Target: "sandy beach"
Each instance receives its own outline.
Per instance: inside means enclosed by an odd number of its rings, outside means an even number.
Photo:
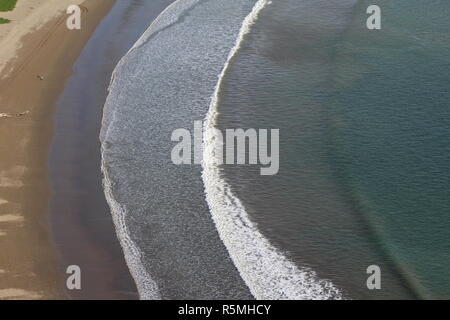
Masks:
[[[97,25],[114,4],[114,0],[89,0],[84,2],[79,0],[19,0],[16,9],[10,12],[1,12],[1,17],[13,20],[8,24],[0,25],[0,237],[0,299],[53,299],[66,298],[65,287],[65,277],[59,264],[57,249],[53,241],[48,215],[49,201],[51,194],[49,185],[48,154],[53,132],[53,115],[56,99],[64,87],[66,79],[71,75],[72,66]],[[82,30],[67,30],[65,23],[65,8],[71,4],[83,4]]]

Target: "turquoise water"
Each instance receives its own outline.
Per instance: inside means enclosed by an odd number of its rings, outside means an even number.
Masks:
[[[312,267],[320,277],[328,279],[344,290],[348,298],[380,299],[427,298],[448,298],[450,292],[449,273],[450,217],[449,100],[450,67],[449,2],[439,1],[287,1],[275,1],[264,10],[230,69],[223,88],[219,122],[221,128],[280,128],[280,173],[274,177],[260,177],[257,170],[247,167],[223,167],[224,173],[233,190],[264,234],[299,265]],[[382,273],[382,289],[377,292],[366,288],[366,268],[373,264],[380,265]],[[382,29],[373,31],[366,28],[366,8],[376,3],[382,8]]]
[[[359,30],[363,17],[356,15],[336,55],[335,91],[332,96],[329,118],[333,129],[329,134],[335,161],[335,171],[346,186],[371,224],[384,250],[411,285],[421,296],[431,298],[448,298],[450,291],[450,275],[448,266],[450,262],[450,111],[449,107],[450,95],[450,33],[450,3],[443,1],[381,1],[383,24],[381,31],[371,32]]]

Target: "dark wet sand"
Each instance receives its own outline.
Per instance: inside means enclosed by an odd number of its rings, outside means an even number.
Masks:
[[[131,47],[157,15],[173,1],[167,0],[156,0],[151,4],[143,4],[138,0],[131,1],[118,1],[96,30],[73,67],[74,71],[58,100],[55,116],[55,131],[50,154],[50,173],[53,192],[51,203],[51,216],[53,235],[59,250],[60,269],[62,273],[68,265],[74,264],[81,267],[83,278],[82,291],[66,291],[67,296],[78,299],[134,299],[138,297],[134,283],[124,262],[123,254],[114,232],[114,227],[102,187],[102,177],[100,169],[100,148],[99,137],[103,108],[112,72],[120,59]]]
[[[64,88],[66,81],[72,73],[72,66],[99,23],[112,7],[114,0],[89,0],[82,4],[89,10],[82,15],[82,29],[69,31],[65,26],[65,14],[62,14],[23,39],[23,46],[18,53],[18,58],[12,62],[12,74],[0,82],[0,100],[1,112],[14,115],[10,118],[2,118],[0,126],[0,153],[1,157],[0,178],[0,237],[0,299],[56,299],[68,297],[64,292],[66,275],[60,265],[57,248],[61,248],[61,242],[54,242],[49,226],[48,208],[51,191],[49,184],[48,153],[53,134],[53,115],[57,98]],[[117,255],[115,259],[117,270],[126,270],[125,263],[117,250],[109,252],[110,256]],[[87,252],[95,252],[94,257],[102,257],[107,250],[93,243]],[[127,272],[121,275],[129,283],[131,288],[133,283]],[[74,225],[66,230],[59,230],[69,234],[79,226]],[[104,279],[96,279],[98,287],[106,286]],[[65,208],[73,208],[79,204],[66,203]],[[114,233],[110,228],[109,233],[112,240]],[[15,115],[27,111],[20,118]],[[103,298],[117,297],[111,294]],[[73,243],[80,239],[69,239]],[[97,266],[96,261],[92,260],[93,264]],[[110,267],[106,270],[116,270]],[[117,241],[113,246],[118,247]]]

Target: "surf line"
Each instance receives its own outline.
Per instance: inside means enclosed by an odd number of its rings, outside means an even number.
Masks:
[[[330,281],[319,279],[313,270],[306,268],[300,268],[288,259],[261,234],[254,223],[250,219],[241,201],[232,193],[231,188],[222,178],[220,169],[215,162],[216,143],[219,139],[215,136],[219,102],[219,96],[224,77],[227,72],[231,62],[238,52],[245,37],[251,30],[258,18],[259,14],[272,1],[264,0],[258,0],[243,22],[234,46],[231,50],[221,73],[210,103],[203,130],[204,143],[202,164],[203,168],[202,176],[205,188],[206,199],[214,222],[221,238],[242,278],[256,299],[343,299],[342,293]]]
[[[113,71],[108,89],[109,94],[106,100],[103,113],[103,123],[100,135],[101,145],[101,170],[103,174],[103,184],[105,196],[111,212],[116,233],[123,251],[128,268],[137,288],[140,300],[161,300],[162,296],[156,281],[147,271],[144,265],[142,252],[130,236],[131,234],[126,223],[126,218],[128,214],[125,207],[120,204],[114,195],[113,184],[108,172],[107,159],[105,158],[106,150],[105,142],[108,138],[110,130],[113,126],[115,119],[115,109],[111,110],[110,97],[117,75],[123,66],[128,63],[131,53],[145,43],[155,33],[161,30],[157,27],[161,24],[163,25],[162,29],[166,28],[164,17],[179,6],[186,4],[181,13],[190,9],[200,1],[197,0],[176,0],[163,10],[136,42],[120,60]],[[175,22],[170,20],[169,25]]]

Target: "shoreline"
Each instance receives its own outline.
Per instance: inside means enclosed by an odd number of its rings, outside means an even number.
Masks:
[[[6,70],[14,70],[0,81],[0,113],[8,115],[0,118],[0,152],[2,156],[2,164],[0,168],[0,254],[0,299],[60,299],[69,297],[65,288],[66,275],[62,264],[60,248],[62,244],[54,241],[52,216],[48,214],[49,202],[53,193],[50,184],[49,152],[54,134],[56,103],[72,73],[72,67],[100,22],[114,5],[115,0],[87,0],[82,3],[89,11],[82,15],[82,30],[68,30],[65,26],[65,13],[61,12],[36,30],[21,38],[22,45],[16,53],[16,58],[6,66]],[[97,279],[97,286],[109,286],[106,280]],[[101,298],[116,298],[115,293]],[[117,260],[115,263],[126,264]],[[115,235],[113,228],[110,232]]]

